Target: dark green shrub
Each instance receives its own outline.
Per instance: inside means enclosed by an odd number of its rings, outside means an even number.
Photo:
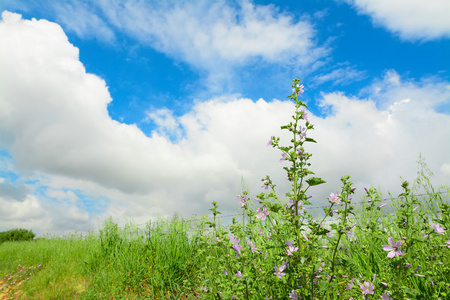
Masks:
[[[0,233],[0,245],[4,242],[11,241],[26,241],[33,240],[35,236],[35,235],[31,230],[21,229],[12,229],[7,231],[1,232]]]

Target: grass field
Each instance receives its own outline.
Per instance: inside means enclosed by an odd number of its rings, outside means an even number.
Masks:
[[[222,258],[232,256],[236,253],[230,240],[226,238],[224,243],[217,247],[217,230],[211,230],[206,222],[197,223],[194,227],[181,219],[175,218],[171,220],[161,219],[148,225],[145,230],[139,230],[133,223],[121,228],[111,219],[106,220],[99,234],[75,235],[62,238],[49,237],[27,242],[8,242],[0,245],[1,299],[199,299],[220,299],[217,293],[207,292],[204,283],[215,281],[213,290],[230,290],[230,286],[239,286],[238,277],[228,285],[217,279],[225,276],[222,271],[223,265],[219,265]],[[353,289],[348,289],[351,280],[362,278],[361,283],[377,274],[378,280],[374,289],[381,288],[380,282],[395,280],[396,276],[392,276],[390,268],[391,260],[381,246],[388,243],[388,236],[398,237],[404,235],[404,228],[399,227],[398,215],[387,214],[381,209],[369,210],[371,202],[366,196],[366,203],[350,221],[356,223],[351,234],[343,235],[337,257],[337,274],[341,275],[334,288],[338,293],[327,295],[326,299],[361,299],[365,296],[355,282]],[[443,299],[449,299],[450,291],[450,245],[448,231],[435,235],[429,221],[439,219],[449,223],[448,213],[441,210],[450,194],[446,193],[429,192],[414,211],[427,216],[426,224],[417,215],[408,220],[414,226],[428,226],[430,235],[426,238],[417,236],[418,241],[414,246],[407,262],[411,266],[402,273],[421,266],[415,273],[405,274],[401,286],[418,299]],[[241,253],[267,272],[266,277],[272,275],[274,262],[253,257],[254,253],[244,246]],[[290,299],[286,296],[277,296],[275,287],[269,292],[275,299]],[[229,234],[229,229],[217,224],[217,228]],[[400,199],[392,204],[397,207],[403,204]],[[321,299],[317,296],[311,295],[303,299]],[[350,292],[359,289],[357,298]],[[319,257],[327,257],[326,248]],[[231,265],[227,272],[236,272]],[[253,237],[254,244],[261,244]],[[241,223],[240,231],[246,229]],[[258,296],[251,296],[250,299],[258,299]]]

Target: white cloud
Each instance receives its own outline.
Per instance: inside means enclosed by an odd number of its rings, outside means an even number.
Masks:
[[[74,3],[56,2],[54,7],[56,19],[68,31],[74,32],[79,37],[83,39],[96,39],[108,43],[113,43],[116,39],[113,31],[105,21],[100,16],[84,3],[78,3],[76,6]]]
[[[117,29],[134,37],[142,43],[152,47],[163,53],[180,61],[185,62],[195,69],[207,75],[209,85],[213,90],[227,85],[233,76],[234,67],[249,64],[257,65],[262,60],[265,64],[276,63],[281,63],[292,68],[304,68],[303,72],[311,71],[315,61],[324,57],[329,51],[323,47],[317,46],[315,32],[311,23],[305,20],[295,20],[293,16],[279,12],[275,6],[255,5],[246,1],[233,5],[223,1],[215,2],[202,1],[198,2],[179,2],[149,3],[136,1],[116,2],[104,1],[101,7],[109,23]]]
[[[358,71],[355,67],[345,66],[347,67],[342,67],[335,69],[329,73],[323,75],[319,75],[314,78],[313,82],[318,85],[326,82],[331,81],[333,85],[345,85],[353,83],[353,82],[363,80],[366,76],[366,72],[362,71]]]
[[[173,112],[166,108],[162,108],[164,109],[150,110],[146,112],[147,118],[143,121],[151,121],[157,125],[159,134],[165,134],[176,139],[181,138],[182,133],[180,129],[177,121],[173,115]]]
[[[165,131],[180,128],[185,132],[184,138],[175,144],[156,130],[149,138],[136,126],[116,122],[108,115],[107,106],[111,99],[104,81],[92,74],[86,73],[78,58],[78,49],[71,45],[59,25],[43,20],[21,20],[18,15],[4,13],[0,26],[0,39],[4,42],[0,48],[0,106],[8,108],[0,110],[0,145],[11,153],[17,172],[26,180],[38,181],[28,189],[48,188],[46,193],[28,192],[24,200],[0,198],[0,205],[9,207],[10,219],[0,217],[0,228],[7,228],[20,223],[44,231],[53,231],[57,228],[78,230],[91,228],[98,216],[124,217],[142,223],[158,216],[170,216],[176,211],[188,218],[192,213],[207,214],[211,201],[218,201],[223,214],[234,213],[242,175],[253,195],[260,192],[259,179],[271,174],[282,196],[288,187],[278,151],[265,146],[271,134],[280,135],[280,126],[288,122],[294,108],[293,102],[253,100],[236,97],[222,97],[195,104],[190,112],[176,118],[167,110],[149,112]],[[417,172],[415,162],[420,152],[425,156],[431,170],[441,170],[435,181],[439,184],[450,182],[446,167],[450,162],[446,145],[450,145],[450,116],[435,112],[435,107],[450,100],[449,83],[430,78],[419,81],[404,80],[393,70],[364,91],[368,100],[348,97],[341,93],[323,94],[321,102],[334,113],[323,119],[309,114],[316,130],[309,135],[320,143],[308,145],[313,153],[312,169],[330,183],[312,190],[315,203],[322,204],[328,194],[339,188],[339,177],[350,173],[360,191],[363,185],[381,186],[392,191],[398,189],[400,174],[412,180]],[[83,208],[83,201],[75,191],[99,200],[105,211],[97,215]],[[284,144],[290,137],[282,134]],[[286,83],[288,94],[290,83]]]
[[[355,7],[359,13],[370,15],[374,23],[377,25],[385,27],[390,31],[399,35],[402,39],[409,40],[431,40],[450,37],[450,19],[448,15],[450,11],[450,2],[446,0],[379,0],[375,1],[365,0],[346,0]]]

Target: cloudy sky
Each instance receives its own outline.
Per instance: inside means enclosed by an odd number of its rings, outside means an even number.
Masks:
[[[359,192],[370,185],[395,194],[400,192],[401,177],[412,182],[417,174],[417,161],[421,152],[434,176],[431,181],[437,186],[450,184],[450,19],[450,2],[446,0],[394,0],[245,1],[8,1],[0,1],[0,231],[18,227],[28,228],[39,234],[93,230],[108,215],[121,222],[132,220],[138,224],[177,213],[186,218],[208,214],[212,201],[217,201],[224,216],[234,214],[238,205],[236,195],[242,192],[242,180],[252,196],[261,192],[260,179],[270,174],[282,196],[289,188],[279,150],[265,147],[271,135],[280,136],[286,146],[291,137],[280,131],[280,126],[289,122],[295,105],[287,99],[293,78],[300,78],[306,87],[302,99],[308,104],[309,119],[316,127],[309,135],[319,143],[310,145],[312,169],[328,183],[310,190],[314,206],[324,205],[329,194],[339,189],[341,176],[349,174]]]

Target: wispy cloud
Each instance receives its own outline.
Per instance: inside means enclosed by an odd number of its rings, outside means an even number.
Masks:
[[[318,85],[322,84],[326,82],[331,82],[332,85],[347,85],[367,78],[367,72],[358,70],[354,67],[347,66],[345,67],[337,68],[326,74],[315,76],[312,80],[314,84]]]
[[[115,2],[105,1],[99,6],[102,11],[102,17],[116,30],[133,37],[142,44],[155,49],[179,61],[186,63],[203,75],[207,85],[211,90],[220,92],[227,91],[227,86],[232,88],[234,83],[242,79],[236,69],[245,65],[257,66],[261,64],[282,64],[291,69],[301,69],[305,72],[309,71],[317,60],[321,59],[328,53],[328,49],[317,44],[313,24],[307,20],[297,20],[290,14],[281,12],[273,5],[256,5],[246,1],[236,3],[200,1],[195,3],[174,1],[154,3],[135,1]]]
[[[82,39],[96,39],[102,42],[113,44],[116,39],[114,31],[102,18],[95,9],[95,7],[89,6],[85,3],[81,2],[73,3],[75,2],[65,2],[61,1],[59,2],[55,2],[53,7],[50,4],[50,10],[54,10],[56,20],[64,27],[66,31],[75,33],[79,37]]]
[[[381,26],[398,35],[401,39],[414,41],[419,40],[433,40],[441,38],[450,38],[450,19],[448,15],[450,11],[450,2],[446,0],[435,0],[431,1],[417,0],[379,0],[375,1],[359,0],[347,0],[347,2],[354,6],[359,13],[369,15],[375,25]]]

